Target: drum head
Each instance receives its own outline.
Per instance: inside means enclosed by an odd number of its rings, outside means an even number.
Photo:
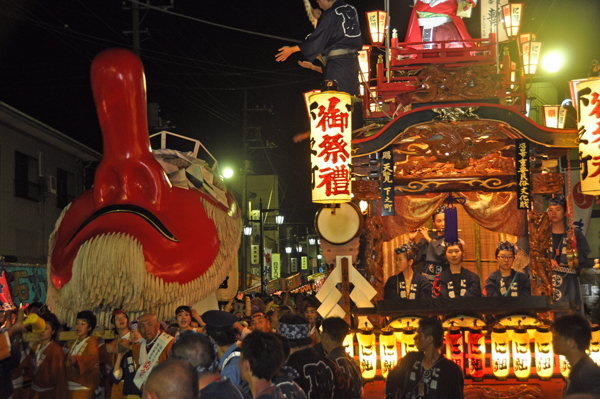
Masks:
[[[322,207],[317,213],[315,220],[315,226],[317,233],[321,238],[333,244],[339,245],[346,244],[359,235],[363,227],[363,216],[358,206],[352,203],[343,203],[336,207]]]

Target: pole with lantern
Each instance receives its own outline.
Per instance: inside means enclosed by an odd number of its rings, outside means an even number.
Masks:
[[[270,277],[270,268],[267,268],[267,263],[271,264],[270,263],[270,259],[265,259],[264,242],[264,229],[263,214],[267,214],[270,212],[275,212],[280,210],[276,208],[270,209],[262,209],[262,198],[260,198],[259,203],[259,231],[260,235],[259,250],[260,267],[261,279],[261,292],[266,293]],[[284,219],[284,215],[276,215],[275,218],[276,224],[279,225],[283,224]]]

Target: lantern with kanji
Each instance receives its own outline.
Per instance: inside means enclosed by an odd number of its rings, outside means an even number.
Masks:
[[[564,378],[568,378],[570,373],[571,366],[570,364],[563,355],[559,355],[559,367],[561,374]]]
[[[538,62],[539,64],[542,43],[537,41],[529,41],[521,44],[522,57],[523,71],[525,75],[533,75],[536,73]]]
[[[481,327],[474,327],[469,327],[468,337],[469,357],[469,365],[468,372],[475,381],[482,380],[484,376],[485,360],[485,355],[486,351],[485,344],[485,332],[483,332]]]
[[[552,334],[548,326],[537,326],[535,334],[535,350],[536,372],[540,379],[547,380],[551,378],[553,369],[553,361],[554,357],[552,343]]]
[[[560,109],[560,105],[543,105],[544,121],[544,125],[547,127],[558,128],[559,122]]]
[[[377,10],[375,11],[371,11],[366,13],[372,44],[374,46],[381,46],[383,43],[386,31],[387,25],[387,14],[385,11]]]
[[[363,379],[368,380],[374,379],[376,372],[377,355],[376,344],[376,336],[371,329],[364,329],[356,334],[359,345],[359,351],[360,365]]]
[[[493,327],[491,335],[491,342],[492,356],[491,361],[492,371],[495,377],[499,380],[503,380],[507,378],[509,371],[510,358],[509,341],[508,334],[505,327],[499,324],[498,324]]]
[[[386,378],[389,372],[397,363],[397,357],[396,338],[393,329],[388,328],[386,329],[382,329],[379,337],[380,345],[380,357],[381,369],[383,377]]]
[[[416,335],[416,328],[408,326],[403,329],[401,340],[402,353],[402,357],[406,356],[407,353],[415,351],[418,351],[415,344],[414,339]]]
[[[516,326],[512,335],[513,350],[512,355],[514,374],[518,380],[527,380],[530,374],[531,353],[529,344],[530,338],[527,329],[523,326]]]
[[[589,352],[590,350],[590,357],[596,364],[600,365],[600,326],[594,323],[592,326],[592,339],[591,337]]]
[[[579,150],[581,169],[581,190],[583,194],[592,195],[600,195],[600,85],[600,78],[597,77],[578,83],[576,87],[578,102],[577,110],[578,112],[578,129],[582,133],[579,145]]]
[[[345,351],[350,357],[354,357],[354,333],[350,332],[345,338],[343,342],[343,344]]]
[[[448,329],[446,336],[446,357],[454,362],[462,369],[464,365],[464,345],[463,334],[460,327],[453,326]]]
[[[310,143],[311,147],[312,195],[313,202],[327,204],[351,202],[350,185],[350,157],[352,133],[351,116],[351,98],[350,94],[333,90],[312,94],[309,101],[309,109],[311,124],[311,136]]]
[[[508,37],[513,38],[518,35],[521,23],[524,3],[510,3],[502,6],[502,13],[504,25],[505,30]]]
[[[370,62],[371,46],[364,45],[362,49],[358,52],[359,68],[359,78],[358,80],[360,84],[360,95],[363,96],[365,92],[365,85],[368,89],[370,85]]]

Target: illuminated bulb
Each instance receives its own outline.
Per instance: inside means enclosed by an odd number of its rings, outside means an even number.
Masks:
[[[542,62],[542,66],[547,72],[554,73],[559,71],[564,64],[564,58],[563,54],[557,51],[553,51],[548,53],[543,57]]]

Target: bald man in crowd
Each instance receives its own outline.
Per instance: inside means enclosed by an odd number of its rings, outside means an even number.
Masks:
[[[153,369],[148,378],[144,387],[142,399],[197,399],[199,394],[198,391],[198,376],[195,370],[188,362],[177,359],[168,359],[157,366]]]

